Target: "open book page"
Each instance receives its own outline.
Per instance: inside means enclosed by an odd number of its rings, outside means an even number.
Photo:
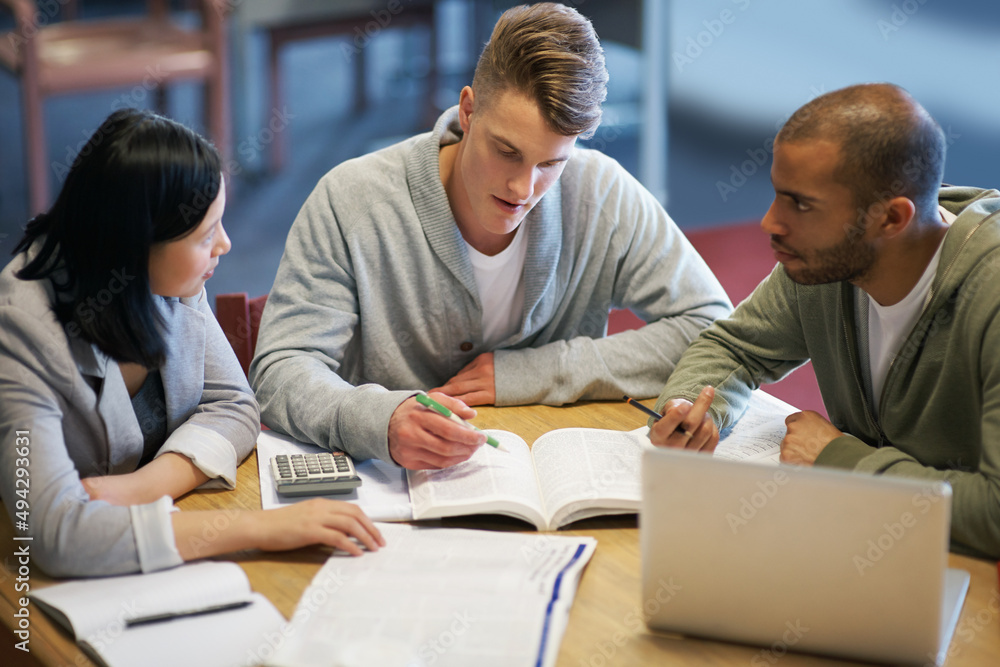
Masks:
[[[327,560],[301,598],[285,641],[266,664],[287,667],[325,667],[331,665],[414,665],[442,667],[521,667],[553,665],[582,570],[591,557],[597,541],[591,538],[380,524],[387,546],[358,558],[343,557],[338,551]]]
[[[504,514],[525,520],[541,528],[546,524],[540,493],[530,450],[524,440],[511,432],[499,430],[486,431],[497,438],[507,451],[500,451],[490,446],[481,446],[466,462],[441,470],[408,470],[409,492],[414,520],[481,513]]]
[[[355,460],[355,468],[358,475],[363,481],[361,486],[351,492],[326,496],[334,499],[352,502],[360,506],[371,519],[378,521],[409,521],[412,517],[405,473],[402,469],[377,459],[362,461]],[[300,442],[286,435],[264,430],[258,437],[257,446],[258,467],[262,509],[273,509],[307,499],[311,496],[285,497],[277,493],[270,464],[271,458],[278,454],[301,454],[328,451],[318,446]]]
[[[779,464],[780,444],[786,433],[785,416],[799,410],[783,401],[760,390],[755,390],[745,412],[728,433],[723,435],[714,453],[716,457],[731,460],[740,460],[772,464]]]
[[[74,581],[51,586],[30,592],[32,600],[70,630],[78,642],[96,640],[114,628],[123,628],[127,622],[134,619],[163,613],[197,609],[250,599],[251,593],[249,582],[243,570],[234,563],[205,561],[150,573]]]
[[[555,529],[567,523],[590,516],[620,513],[633,513],[638,511],[641,498],[641,453],[646,437],[633,432],[586,428],[566,428],[549,432],[537,439],[533,446],[532,453],[545,507],[550,516],[548,528]]]

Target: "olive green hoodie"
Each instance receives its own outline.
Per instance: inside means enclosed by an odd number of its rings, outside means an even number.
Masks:
[[[946,236],[927,306],[892,361],[883,385],[878,417],[867,401],[858,359],[855,300],[861,292],[846,282],[810,286],[795,284],[779,265],[732,314],[704,331],[683,356],[656,403],[659,410],[668,399],[681,396],[693,401],[701,387],[709,383],[718,390],[710,412],[721,430],[731,425],[744,411],[752,388],[780,379],[811,358],[830,421],[845,434],[827,445],[815,463],[847,469],[947,481],[953,486],[951,542],[952,551],[1000,559],[1000,283],[1000,191],[946,186],[939,192],[940,205],[957,216]]]

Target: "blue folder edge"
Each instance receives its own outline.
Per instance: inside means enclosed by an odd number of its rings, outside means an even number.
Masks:
[[[563,576],[568,569],[581,557],[586,548],[587,544],[580,544],[574,555],[564,566],[557,576],[553,588],[552,595],[547,606],[539,650],[536,662],[536,667],[542,667],[548,638],[552,614],[555,605],[558,600]]]

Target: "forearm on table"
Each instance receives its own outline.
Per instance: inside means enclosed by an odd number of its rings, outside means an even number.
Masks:
[[[579,400],[599,400],[620,399],[624,393],[644,398],[656,395],[689,341],[705,323],[692,324],[685,318],[670,318],[639,329],[597,339],[586,336],[578,336],[569,340],[557,340],[538,347],[512,350],[497,350],[494,355],[496,406],[532,404],[561,405]]]
[[[717,392],[710,411],[720,429],[727,428],[742,414],[753,390],[761,385],[777,381],[809,359],[802,336],[793,319],[789,320],[784,327],[773,326],[768,328],[756,305],[749,300],[739,306],[732,316],[715,322],[703,332],[687,349],[660,393],[655,409],[660,410],[670,398],[684,398],[693,402],[703,387],[710,384]]]
[[[150,501],[163,495],[168,495],[172,498],[176,498],[194,489],[208,481],[210,477],[205,473],[188,457],[174,452],[169,452],[158,457],[135,472],[144,483],[149,485],[151,489]]]
[[[255,512],[247,510],[214,510],[209,511],[175,512],[171,514],[176,547],[182,559],[187,561],[240,551],[257,547],[260,540],[256,537],[254,516]]]
[[[693,344],[684,355],[662,389],[653,409],[662,412],[666,403],[672,399],[679,398],[694,402],[704,387],[710,385],[715,388],[715,398],[709,410],[710,414],[720,430],[731,426],[736,417],[742,414],[753,390],[760,384],[751,369],[746,367],[739,357],[726,347],[709,341],[702,337]]]
[[[166,495],[176,499],[201,485],[210,479],[189,457],[173,452],[169,452],[159,456],[129,475],[130,481],[131,504],[146,504]]]
[[[197,467],[189,457],[170,452],[160,456],[133,472],[124,474],[84,478],[81,481],[91,499],[105,501],[115,505],[144,505],[152,502],[165,495],[176,498],[196,488],[207,481],[209,477]]]
[[[307,358],[290,357],[263,367],[254,380],[264,423],[271,428],[299,440],[328,448],[341,448],[358,459],[377,458],[386,461],[392,460],[388,453],[387,430],[392,413],[414,391],[390,391],[379,385],[369,384],[352,386],[324,365]]]

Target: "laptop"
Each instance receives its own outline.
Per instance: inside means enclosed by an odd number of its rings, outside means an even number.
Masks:
[[[643,452],[640,528],[643,601],[650,629],[762,646],[757,664],[771,665],[788,650],[876,662],[922,665],[942,664],[970,582],[967,572],[947,568],[951,489],[948,483],[856,474],[832,469],[764,465],[720,460],[704,454],[655,448]]]

